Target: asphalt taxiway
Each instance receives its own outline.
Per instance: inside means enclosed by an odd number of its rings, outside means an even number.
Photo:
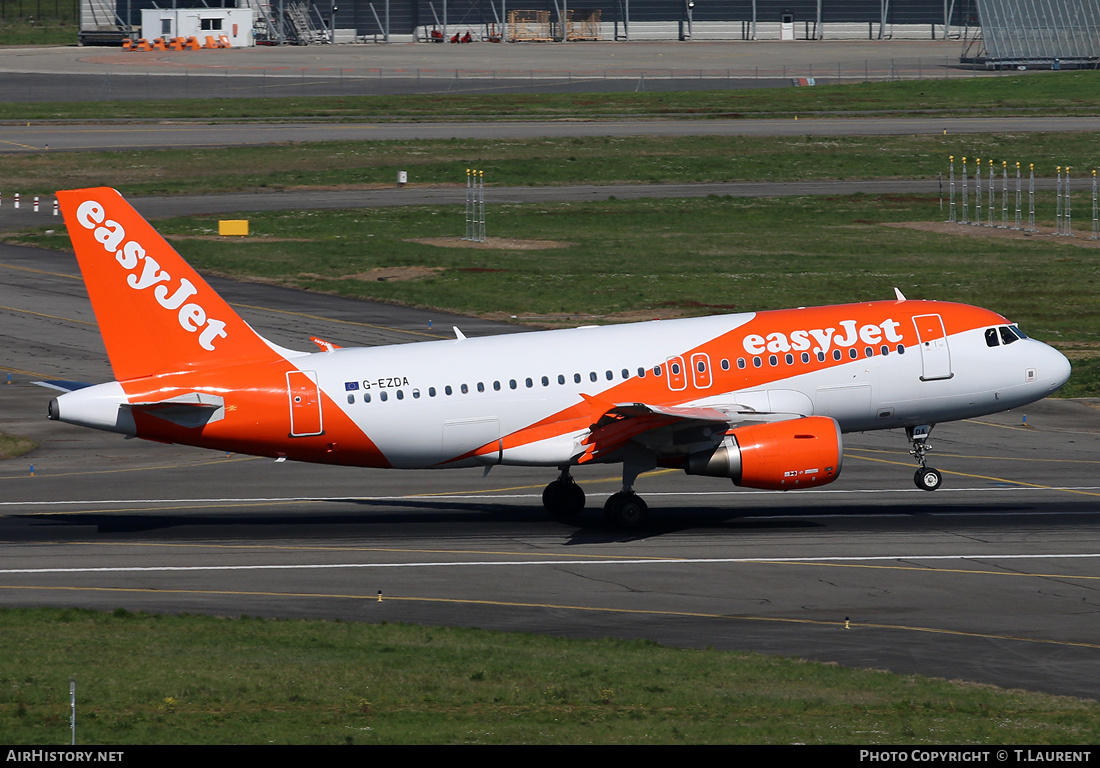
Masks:
[[[679,646],[745,649],[1097,698],[1100,694],[1100,646],[1095,633],[1100,564],[1100,411],[1088,402],[1046,400],[1019,411],[936,427],[932,462],[946,474],[945,487],[931,494],[915,489],[904,437],[895,431],[846,436],[844,473],[831,487],[785,494],[736,489],[727,482],[666,471],[644,476],[637,485],[656,515],[654,528],[628,535],[603,525],[598,508],[619,483],[615,467],[595,467],[576,472],[593,508],[581,526],[563,526],[542,512],[539,494],[554,472],[524,468],[431,472],[379,471],[297,464],[135,441],[45,420],[50,392],[30,383],[40,377],[103,381],[111,374],[71,255],[0,245],[0,372],[11,372],[11,383],[0,383],[1,430],[31,436],[41,446],[27,456],[0,464],[0,595],[5,605],[73,605],[97,608],[418,622],[578,636],[644,637]],[[452,322],[468,333],[517,332],[518,328],[226,280],[216,285],[256,328],[282,344],[303,348],[312,334],[343,344],[409,343],[448,334]]]

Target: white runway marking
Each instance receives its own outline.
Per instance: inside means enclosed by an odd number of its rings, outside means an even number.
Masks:
[[[1024,559],[1028,560],[1049,559],[1084,559],[1100,557],[1100,553],[1077,554],[1020,554],[999,555],[983,554],[811,557],[792,558],[788,557],[766,558],[700,558],[576,559],[478,561],[381,563],[288,564],[185,566],[56,568],[0,569],[0,574],[91,573],[132,573],[197,571],[350,569],[373,568],[424,568],[447,567],[598,565],[683,564],[695,565],[708,564],[852,562],[972,560]]]

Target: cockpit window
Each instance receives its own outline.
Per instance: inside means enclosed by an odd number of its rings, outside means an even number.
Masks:
[[[1017,337],[1021,339],[1029,339],[1028,335],[1023,332],[1017,325],[1013,325],[1009,327]]]
[[[998,328],[1002,340],[1005,345],[1011,344],[1012,343],[1019,339],[1019,338],[1009,326],[1002,326]]]
[[[990,328],[985,330],[985,340],[988,347],[995,347],[999,345],[998,333],[996,328]]]

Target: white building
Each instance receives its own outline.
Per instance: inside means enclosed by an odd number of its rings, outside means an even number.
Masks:
[[[253,10],[249,8],[201,8],[145,9],[141,11],[142,27],[140,36],[151,41],[156,38],[194,37],[203,44],[207,35],[216,38],[223,35],[229,40],[231,48],[253,46]]]

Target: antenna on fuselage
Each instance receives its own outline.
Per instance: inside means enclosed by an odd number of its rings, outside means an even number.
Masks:
[[[897,287],[894,287],[895,294],[898,301],[906,301],[906,297],[902,293]]]

